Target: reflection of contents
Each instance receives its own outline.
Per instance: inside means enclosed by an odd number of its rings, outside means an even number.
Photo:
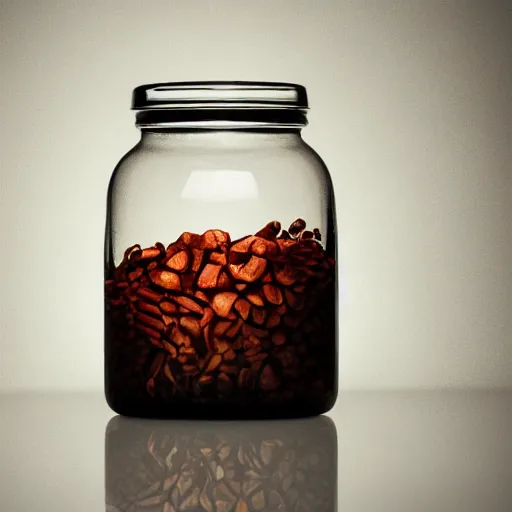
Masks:
[[[106,282],[107,367],[110,390],[114,393],[128,390],[136,395],[170,400],[179,396],[201,402],[233,401],[246,399],[252,395],[267,402],[279,402],[332,392],[335,343],[335,261],[322,249],[319,230],[307,231],[305,222],[299,218],[285,231],[278,222],[271,222],[257,233],[232,242],[228,233],[218,230],[210,230],[201,235],[186,232],[166,248],[160,243],[143,250],[138,244],[126,250],[123,260]]]
[[[277,425],[273,422],[220,424],[214,423],[206,427],[194,422],[165,423],[161,422],[140,423],[116,416],[108,425],[106,437],[106,494],[107,510],[129,512],[144,510],[170,512],[186,511],[195,512],[232,512],[273,511],[336,512],[336,500],[337,446],[335,428],[331,421],[325,417],[289,422],[287,426]]]

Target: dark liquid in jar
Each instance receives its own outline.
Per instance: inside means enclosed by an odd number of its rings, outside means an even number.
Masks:
[[[144,249],[137,245],[128,248],[120,265],[112,270],[105,283],[106,312],[105,319],[106,394],[109,404],[118,413],[133,416],[169,417],[280,417],[319,414],[331,408],[336,392],[336,277],[334,256],[323,249],[319,230],[308,231],[303,219],[298,219],[285,231],[278,222],[271,222],[255,234],[233,241],[228,233],[220,230],[210,230],[201,235],[186,232],[176,241],[165,247],[161,242]]]

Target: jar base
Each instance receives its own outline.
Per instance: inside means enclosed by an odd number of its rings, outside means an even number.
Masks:
[[[185,404],[181,403],[155,404],[140,403],[129,400],[114,400],[110,397],[106,396],[107,403],[114,412],[125,417],[160,419],[176,419],[227,420],[288,419],[313,417],[327,413],[332,409],[336,400],[335,396],[327,397],[324,401],[317,403],[304,403],[296,402],[288,404],[278,404],[274,405],[249,403],[245,405],[233,404]]]

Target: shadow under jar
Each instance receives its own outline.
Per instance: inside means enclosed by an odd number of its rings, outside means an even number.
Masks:
[[[258,82],[189,82],[144,85],[134,89],[132,106],[141,135],[140,142],[121,159],[111,178],[108,194],[105,251],[105,388],[108,405],[120,415],[145,417],[280,418],[322,414],[333,407],[337,393],[337,279],[334,196],[330,176],[320,157],[302,140],[301,131],[306,124],[307,94],[302,85]]]

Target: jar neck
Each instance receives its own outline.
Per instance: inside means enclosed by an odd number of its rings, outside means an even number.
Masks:
[[[303,144],[301,133],[300,129],[290,130],[268,130],[258,129],[252,130],[246,129],[242,130],[238,129],[234,130],[227,129],[219,130],[208,129],[180,130],[146,128],[141,130],[141,145],[147,148],[164,148],[168,146],[184,148],[205,148],[222,147],[231,149],[257,147],[267,147],[272,146],[282,148],[290,148]]]

